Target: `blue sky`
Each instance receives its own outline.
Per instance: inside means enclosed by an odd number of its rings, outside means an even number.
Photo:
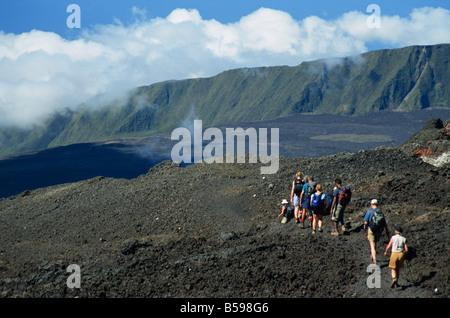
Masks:
[[[295,0],[164,0],[112,0],[108,1],[100,0],[16,0],[14,1],[0,1],[0,30],[17,34],[35,29],[54,32],[62,36],[71,36],[67,29],[66,22],[67,15],[66,9],[69,4],[78,4],[82,11],[82,26],[88,28],[98,24],[112,24],[116,18],[127,24],[134,19],[131,9],[135,7],[146,10],[149,18],[166,17],[176,8],[197,9],[204,19],[214,19],[223,23],[236,22],[242,17],[262,7],[270,8],[287,12],[295,19],[300,20],[308,16],[313,15],[328,19],[333,19],[345,12],[354,11],[365,12],[368,5],[373,3],[379,5],[383,14],[391,15],[408,16],[413,8],[428,6],[435,7],[450,8],[450,2],[446,0],[432,0],[428,1],[418,0],[394,0],[386,1],[375,0],[371,1],[351,0],[336,1],[324,0],[307,1]]]
[[[146,0],[101,1],[89,0],[17,0],[0,2],[0,126],[16,126],[29,127],[44,120],[54,112],[69,108],[74,108],[98,95],[114,98],[126,96],[126,92],[135,87],[167,80],[214,76],[223,71],[234,68],[285,65],[294,66],[306,61],[329,57],[335,65],[341,57],[358,56],[370,50],[442,43],[450,43],[450,0],[355,1],[241,0]],[[81,9],[81,28],[69,28],[66,22],[71,13],[66,10],[70,4],[77,4]],[[376,14],[366,9],[373,3],[381,10]],[[90,107],[101,107],[98,103],[93,105],[86,103]]]

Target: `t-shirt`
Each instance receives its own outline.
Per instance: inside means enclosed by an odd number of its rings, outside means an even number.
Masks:
[[[392,247],[391,251],[394,252],[403,252],[404,250],[404,246],[406,243],[406,238],[398,234],[397,234],[392,237]]]
[[[368,228],[370,228],[370,222],[375,212],[375,210],[371,208],[371,209],[368,210],[365,215],[363,221],[368,223]],[[382,211],[378,209],[377,209],[380,213]]]
[[[339,202],[339,198],[340,194],[343,189],[338,187],[336,187],[336,188],[333,192],[332,196],[335,197],[336,197],[336,203],[335,203],[336,205],[341,204],[343,206],[347,205],[343,202]]]
[[[285,208],[284,212],[285,211],[286,212],[290,212],[291,211],[291,207],[287,205],[284,206]]]
[[[367,224],[370,224],[370,220],[372,219],[374,212],[374,210],[373,209],[369,209],[365,214],[363,221],[369,223]],[[369,229],[371,227],[368,225]]]
[[[307,187],[308,183],[305,183],[303,186],[302,190],[304,193],[302,200],[303,200],[303,201],[307,199],[306,197],[307,191]]]
[[[342,188],[337,187],[336,188],[333,192],[332,196],[335,197],[339,197],[341,189]]]

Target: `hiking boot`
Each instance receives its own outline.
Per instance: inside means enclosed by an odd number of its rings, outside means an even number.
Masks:
[[[338,236],[339,236],[339,232],[335,230],[336,231],[331,232],[331,235]]]
[[[302,220],[299,225],[302,229],[305,229],[305,225],[303,220]]]
[[[313,229],[312,234],[316,234],[316,231],[314,230]]]
[[[395,277],[392,281],[391,286],[390,284],[390,288],[399,287],[398,282],[398,281]]]
[[[322,228],[320,226],[318,229],[319,232],[322,232]]]

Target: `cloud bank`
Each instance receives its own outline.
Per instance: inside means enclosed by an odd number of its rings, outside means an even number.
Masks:
[[[279,65],[298,65],[303,61],[329,57],[339,57],[355,55],[365,52],[374,42],[384,47],[401,47],[411,45],[426,45],[450,42],[450,11],[442,8],[423,7],[413,10],[408,17],[390,16],[381,15],[381,28],[368,28],[367,20],[370,14],[356,11],[348,12],[334,20],[326,20],[313,15],[299,21],[294,19],[286,12],[266,8],[262,8],[233,23],[224,24],[214,20],[205,20],[196,9],[175,9],[165,18],[147,19],[145,10],[134,8],[135,20],[131,25],[124,25],[119,21],[110,25],[99,25],[89,29],[82,29],[80,37],[74,40],[67,40],[54,33],[35,30],[17,35],[0,32],[0,126],[13,126],[28,127],[41,122],[55,111],[74,107],[99,94],[121,93],[132,88],[166,80],[213,76],[225,70],[234,68]]]

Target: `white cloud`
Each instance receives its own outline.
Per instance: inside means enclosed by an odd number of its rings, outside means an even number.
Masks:
[[[450,42],[450,11],[440,8],[422,8],[413,10],[408,17],[386,16],[381,12],[381,28],[368,28],[367,23],[368,12],[348,12],[334,20],[326,20],[313,15],[298,22],[285,12],[266,8],[262,8],[233,23],[224,24],[215,20],[204,20],[196,9],[176,9],[165,18],[147,19],[145,10],[133,7],[132,12],[136,19],[132,25],[124,25],[119,21],[110,25],[101,25],[88,29],[83,29],[79,39],[67,40],[54,33],[35,30],[20,35],[0,33],[0,125],[31,125],[44,119],[53,112],[68,107],[75,107],[84,101],[102,93],[119,92],[139,86],[166,80],[210,76],[231,68],[276,65],[297,65],[306,60],[354,55],[367,51],[367,46],[376,41],[392,47],[399,47],[416,44],[432,44]]]
[[[381,14],[381,28],[367,28],[367,15],[357,12],[351,12],[344,14],[341,18],[336,21],[340,29],[354,39],[367,43],[373,41],[379,41],[388,45],[401,47],[411,45],[427,45],[450,42],[450,11],[442,8],[437,8],[426,7],[418,9],[414,9],[408,17],[390,16]]]

